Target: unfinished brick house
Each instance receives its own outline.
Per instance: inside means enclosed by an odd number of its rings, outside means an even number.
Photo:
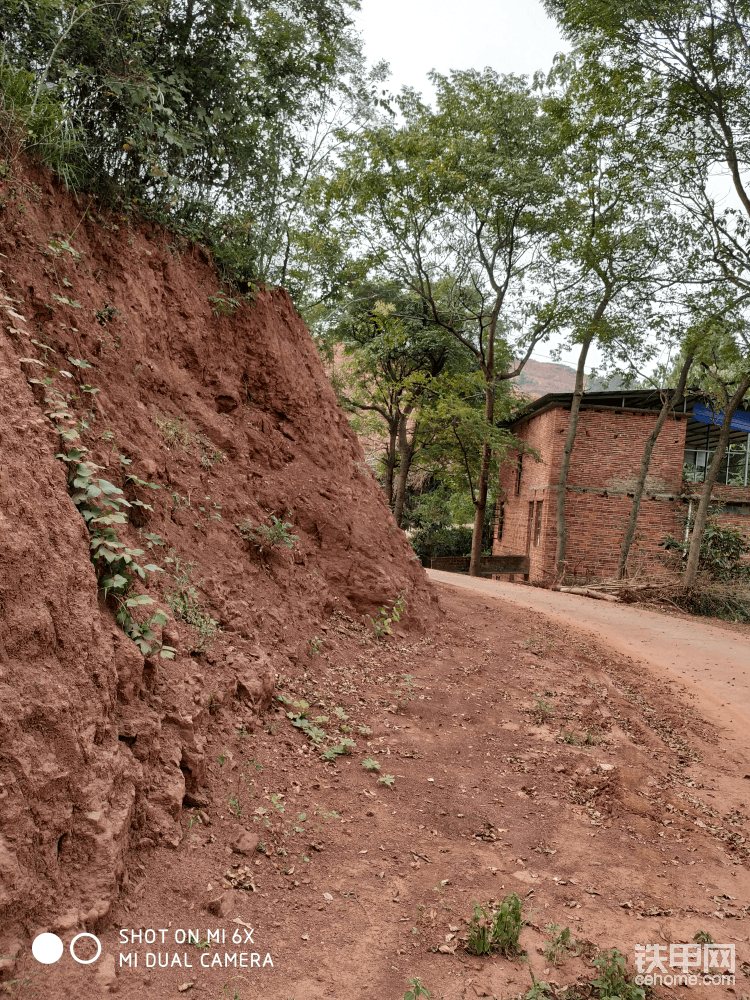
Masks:
[[[568,535],[566,556],[567,578],[587,580],[614,576],[645,442],[662,408],[659,393],[648,390],[586,392],[583,397],[567,485],[565,506]],[[557,484],[572,401],[572,393],[548,394],[532,402],[508,428],[537,451],[540,459],[516,453],[501,467],[493,556],[529,555],[529,581],[549,581],[555,574]],[[695,397],[690,395],[667,420],[654,450],[629,561],[629,573],[644,569],[664,571],[662,540],[667,533],[679,537],[685,530],[685,516],[699,496],[700,488],[718,440],[721,414],[714,414]],[[714,491],[714,500],[727,504],[720,519],[750,532],[750,412],[742,410],[733,417],[729,448]]]

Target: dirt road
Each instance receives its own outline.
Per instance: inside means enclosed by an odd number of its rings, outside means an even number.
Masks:
[[[733,728],[730,738],[744,751],[750,751],[750,642],[746,636],[736,635],[720,627],[696,620],[689,621],[633,606],[600,601],[578,595],[430,570],[428,574],[434,581],[454,587],[466,588],[534,612],[541,612],[550,620],[569,625],[605,641],[610,648],[647,663],[659,675],[681,681],[689,680],[696,684],[695,691],[701,711],[719,725]]]
[[[702,977],[689,992],[658,986],[654,997],[709,1000],[750,995],[750,853],[748,849],[750,770],[732,738],[737,731],[712,719],[693,676],[678,680],[597,638],[587,622],[588,604],[563,620],[521,603],[526,589],[498,597],[496,588],[466,589],[452,579],[438,588],[445,613],[442,624],[426,635],[403,631],[377,641],[368,625],[335,611],[320,627],[317,653],[300,659],[277,679],[278,708],[258,723],[221,708],[206,751],[209,765],[208,805],[183,811],[184,841],[176,848],[146,847],[129,855],[120,899],[99,932],[110,978],[67,957],[42,971],[30,958],[19,976],[55,1000],[97,996],[114,986],[122,1000],[168,1000],[183,995],[210,1000],[402,1000],[410,978],[420,976],[435,1000],[525,997],[535,977],[550,986],[537,996],[599,997],[588,985],[600,975],[593,963],[617,947],[633,969],[636,945],[659,947],[670,972],[670,944],[692,944],[697,933],[736,949],[735,985],[704,984]],[[521,901],[525,920],[517,955],[478,956],[467,951],[468,923],[476,903],[492,907],[514,893]],[[293,723],[303,698],[325,738],[319,746]],[[241,854],[231,848],[243,831],[262,836],[264,850]],[[67,949],[72,932],[61,932]]]

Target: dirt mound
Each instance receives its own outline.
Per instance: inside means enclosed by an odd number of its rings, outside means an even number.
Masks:
[[[200,805],[205,778],[204,748],[211,726],[223,715],[250,732],[272,695],[276,672],[305,655],[321,616],[337,608],[358,618],[407,592],[406,628],[431,620],[438,608],[430,586],[403,533],[397,529],[324,373],[307,330],[284,291],[259,292],[251,304],[220,289],[207,251],[148,224],[134,224],[86,197],[75,202],[47,174],[32,170],[0,180],[1,381],[0,412],[0,609],[0,955],[12,956],[38,931],[103,926],[123,874],[125,853],[133,846],[179,842],[182,805]],[[140,561],[159,566],[137,590],[169,613],[170,621],[154,638],[176,648],[174,660],[145,656],[116,623],[111,599],[105,602],[89,554],[89,534],[67,486],[67,464],[58,458],[72,447],[87,447],[87,456],[130,505],[128,525],[114,524],[120,545],[145,551]],[[243,537],[237,524],[273,526],[273,518],[290,525],[260,547]]]

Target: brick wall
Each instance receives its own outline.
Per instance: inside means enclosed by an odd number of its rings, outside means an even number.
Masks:
[[[657,418],[658,413],[600,408],[582,408],[569,472],[566,508],[568,538],[566,558],[570,575],[585,579],[614,575],[645,442]],[[502,538],[494,538],[493,555],[530,553],[530,580],[537,581],[553,578],[556,542],[555,511],[561,458],[570,412],[559,406],[516,425],[515,433],[539,452],[540,461],[524,456],[519,491],[517,495],[517,453],[499,472],[504,512]],[[660,543],[665,534],[681,535],[686,508],[682,472],[686,419],[678,415],[667,420],[653,453],[629,564],[632,571],[665,572]],[[722,487],[726,501],[750,499],[750,490]],[[742,528],[750,527],[750,518],[735,513],[721,518]],[[542,501],[539,540],[536,529],[537,504]],[[533,518],[529,537],[529,514],[533,503]]]

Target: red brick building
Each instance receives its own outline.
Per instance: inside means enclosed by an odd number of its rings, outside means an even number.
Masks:
[[[662,407],[659,393],[648,390],[585,392],[568,477],[565,506],[568,535],[566,551],[567,577],[582,581],[615,575],[624,530],[629,516],[643,448]],[[530,454],[515,454],[501,467],[493,555],[529,555],[531,581],[549,581],[555,574],[557,484],[573,394],[548,394],[534,401],[508,428],[538,453],[539,461]],[[716,417],[691,395],[667,420],[654,449],[629,562],[630,575],[642,569],[664,571],[662,540],[666,534],[680,536],[691,502],[695,501],[718,440],[720,416]],[[750,413],[742,411],[733,418],[730,444],[713,497],[727,504],[721,519],[750,532]]]

